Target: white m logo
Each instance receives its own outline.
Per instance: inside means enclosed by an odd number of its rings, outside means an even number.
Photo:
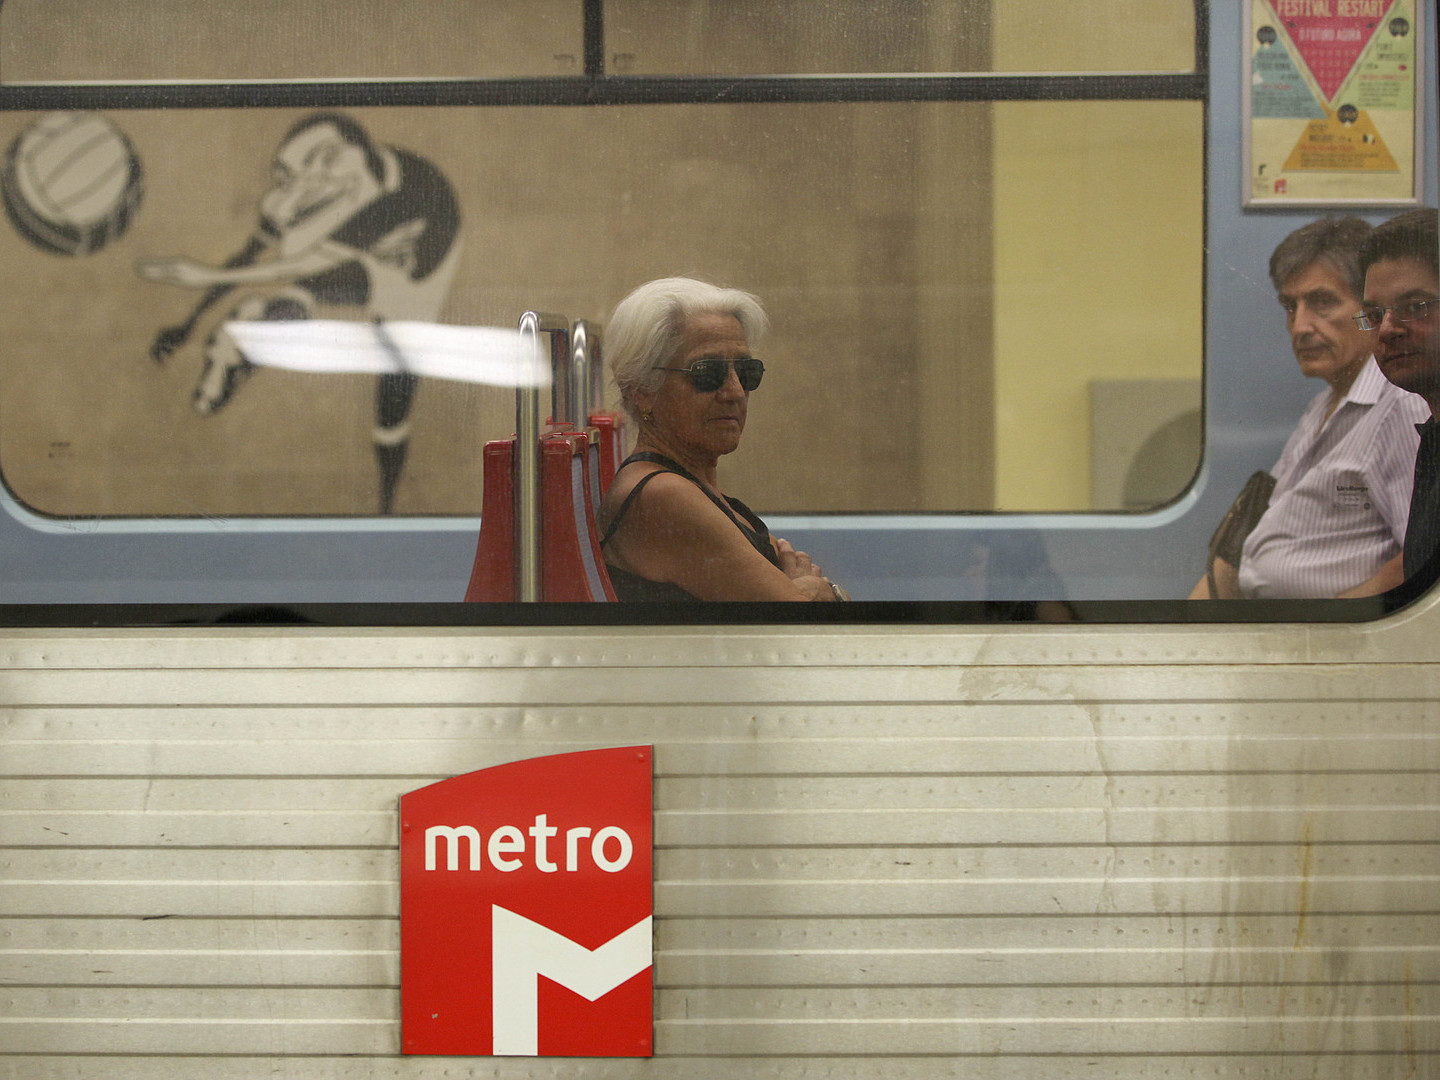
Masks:
[[[543,925],[492,904],[492,981],[493,1055],[531,1056],[538,1055],[538,976],[546,976],[592,1002],[650,966],[652,962],[651,917],[646,917],[592,951]]]

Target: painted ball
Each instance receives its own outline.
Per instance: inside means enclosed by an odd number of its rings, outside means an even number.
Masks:
[[[5,209],[13,225],[27,240],[46,251],[72,256],[96,252],[123,234],[130,225],[143,197],[143,170],[137,154],[125,134],[108,118],[93,112],[53,112],[38,119],[22,131],[9,147],[0,184]]]

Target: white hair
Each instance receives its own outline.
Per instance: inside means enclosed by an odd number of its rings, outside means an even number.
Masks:
[[[720,287],[691,278],[673,277],[650,281],[636,288],[618,304],[605,331],[605,346],[625,410],[636,419],[635,394],[657,390],[662,376],[658,370],[674,358],[690,321],[700,314],[732,315],[739,323],[748,343],[753,346],[768,329],[768,320],[757,297],[743,291]]]

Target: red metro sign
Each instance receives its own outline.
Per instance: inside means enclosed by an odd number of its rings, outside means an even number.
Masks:
[[[652,1052],[652,747],[640,746],[554,755],[492,767],[426,786],[400,799],[401,979],[402,1050],[406,1054],[561,1056],[650,1056]]]

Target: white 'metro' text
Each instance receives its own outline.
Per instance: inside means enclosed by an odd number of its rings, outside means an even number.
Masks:
[[[560,829],[548,824],[548,815],[539,813],[526,831],[512,825],[503,825],[494,829],[483,843],[481,831],[471,825],[436,825],[425,829],[425,870],[437,870],[437,848],[441,840],[445,842],[445,870],[459,871],[462,840],[468,848],[468,870],[481,871],[482,852],[494,870],[510,873],[523,868],[526,854],[533,855],[534,866],[544,874],[561,871],[561,851],[552,852],[550,841],[559,835]],[[626,831],[616,826],[607,826],[596,831],[584,826],[565,829],[563,842],[555,846],[563,849],[563,871],[574,872],[580,869],[583,848],[591,863],[604,872],[617,873],[629,864],[633,855],[633,840]]]

